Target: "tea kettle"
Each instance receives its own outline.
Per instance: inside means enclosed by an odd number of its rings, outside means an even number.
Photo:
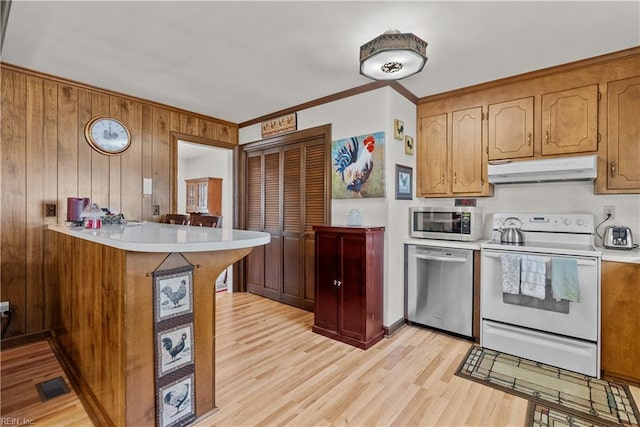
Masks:
[[[522,223],[520,219],[516,217],[507,217],[503,222],[503,226],[494,230],[501,232],[500,242],[510,244],[524,244],[525,240],[524,232],[521,229]],[[518,223],[518,225],[514,225],[514,221]]]

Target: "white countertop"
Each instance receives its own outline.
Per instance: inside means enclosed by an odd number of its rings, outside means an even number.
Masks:
[[[69,227],[57,225],[48,227],[54,231],[119,249],[136,252],[201,252],[245,248],[264,245],[270,242],[270,237],[268,233],[253,231],[163,224],[152,222],[133,223],[110,225],[104,225],[99,229],[86,229],[82,227]]]
[[[423,239],[412,238],[404,240],[404,243],[407,244],[437,247],[452,248],[463,249],[480,250],[482,244],[490,240],[491,239],[482,239],[474,241],[453,241],[449,240],[429,239]]]
[[[602,247],[595,247],[602,252],[602,261],[610,261],[626,263],[633,263],[640,264],[640,249],[626,250],[609,249]]]

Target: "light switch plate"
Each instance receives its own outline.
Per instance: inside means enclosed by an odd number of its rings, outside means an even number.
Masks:
[[[143,194],[146,195],[151,195],[152,193],[152,179],[150,178],[143,178]]]

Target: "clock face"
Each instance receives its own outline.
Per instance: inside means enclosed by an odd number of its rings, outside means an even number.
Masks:
[[[129,147],[131,140],[130,134],[126,126],[116,119],[104,117],[99,117],[90,121],[86,126],[85,133],[87,140],[96,150],[104,154],[117,154],[123,152]]]

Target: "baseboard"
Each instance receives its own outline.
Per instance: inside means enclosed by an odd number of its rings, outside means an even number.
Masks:
[[[383,326],[384,334],[388,337],[394,334],[399,330],[407,324],[406,319],[402,318],[401,318],[388,327],[387,326]]]
[[[0,341],[0,348],[5,349],[11,348],[46,340],[51,338],[52,334],[50,330],[43,330],[39,331],[23,334],[16,336],[5,338]]]

